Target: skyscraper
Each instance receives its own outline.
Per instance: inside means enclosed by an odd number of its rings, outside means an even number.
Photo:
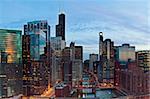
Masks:
[[[135,61],[135,46],[131,46],[128,44],[122,44],[122,46],[118,46],[114,49],[116,49],[116,60],[120,62],[121,64],[125,64],[130,60],[131,61]]]
[[[70,47],[72,51],[72,86],[75,87],[77,85],[79,81],[82,77],[82,69],[83,55],[83,47],[81,46],[75,46],[75,43],[73,42],[71,42]]]
[[[56,37],[61,36],[63,41],[64,39],[65,41],[65,14],[61,13],[60,15],[59,13],[59,22],[57,26],[56,24]]]
[[[136,67],[135,56],[135,47],[133,46],[128,45],[130,44],[122,44],[122,46],[116,46],[114,47],[115,59],[115,81],[114,81],[116,86],[120,86],[120,82],[121,84],[120,80],[121,76],[120,72],[125,71],[132,67]],[[124,83],[124,80],[122,80],[122,83]]]
[[[103,47],[103,33],[101,31],[99,34],[99,58],[100,62],[102,59]]]
[[[150,50],[144,50],[136,52],[137,62],[139,67],[140,67],[145,71],[143,72],[147,72],[150,71]]]
[[[50,82],[51,78],[50,76],[51,71],[50,62],[50,27],[47,22],[48,21],[42,20],[44,21],[36,21],[28,22],[27,25],[24,25],[24,33],[22,43],[23,41],[22,47],[23,51],[22,55],[23,65],[23,94],[27,96],[34,94],[41,94],[47,87]]]
[[[87,70],[88,72],[89,68],[89,60],[85,60],[83,64],[83,70]]]
[[[61,39],[63,38],[61,37],[51,37],[51,47],[56,51],[63,51],[61,50],[65,48],[65,41]]]
[[[62,63],[61,65],[62,54],[62,51],[65,47],[65,41],[61,39],[63,38],[61,37],[51,37],[51,48],[53,49],[51,59],[52,57],[52,84],[54,84],[58,81],[62,80],[62,72],[61,67]]]
[[[19,30],[16,30],[0,29],[0,98],[5,98],[20,94],[22,93],[22,79],[21,81],[22,75],[22,64],[21,66],[22,58],[22,50],[21,46],[22,44],[21,37],[21,33],[23,33]]]
[[[22,44],[21,37],[22,39],[21,34],[22,32],[19,30],[14,30],[0,29],[0,36],[1,34],[0,39],[0,50],[1,52],[5,52],[7,55],[7,63],[19,63],[19,61],[21,61],[22,50],[21,45]]]
[[[109,83],[113,84],[114,82],[114,42],[110,40],[112,39],[105,39],[103,42],[103,34],[101,31],[99,34],[99,57],[100,65],[99,67],[101,71],[99,71],[102,77],[102,82]]]
[[[98,61],[98,54],[93,54],[95,53],[89,55],[89,67],[90,71],[91,71],[95,70],[93,68],[94,65],[92,64],[96,61]]]
[[[63,77],[63,81],[72,87],[73,86],[74,88],[76,84],[77,85],[79,81],[82,77],[82,69],[83,53],[83,47],[81,46],[75,46],[75,44],[76,43],[72,42],[70,43],[70,47],[65,47],[65,49],[63,49],[62,54],[62,63]]]
[[[103,64],[102,62],[103,66],[103,80],[104,82],[113,84],[114,82],[114,64],[115,66],[114,61],[114,43],[115,42],[111,41],[111,39],[105,39],[105,41],[103,43],[103,52],[102,56]]]
[[[62,79],[65,83],[71,87],[72,87],[72,51],[70,47],[65,47],[62,51]]]

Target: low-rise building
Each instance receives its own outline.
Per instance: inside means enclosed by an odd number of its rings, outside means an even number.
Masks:
[[[59,83],[59,85],[55,87],[55,96],[58,97],[68,97],[70,95],[69,86],[66,85],[61,83],[60,85]]]

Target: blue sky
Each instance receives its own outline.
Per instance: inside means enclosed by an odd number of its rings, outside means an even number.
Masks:
[[[14,29],[18,29],[23,30],[23,24],[25,24],[29,21],[38,20],[47,20],[51,26],[51,36],[55,36],[55,26],[58,20],[58,12],[65,12],[66,16],[66,30],[67,46],[71,41],[75,41],[79,45],[84,45],[84,58],[88,58],[88,53],[98,53],[98,34],[100,31],[104,32],[104,38],[111,38],[115,43],[115,45],[120,45],[123,43],[129,43],[136,46],[136,50],[150,49],[150,0],[0,0],[0,28]]]

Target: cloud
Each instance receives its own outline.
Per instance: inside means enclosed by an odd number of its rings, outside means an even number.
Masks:
[[[121,1],[115,4],[111,5],[111,9],[108,7],[104,5],[105,6],[99,6],[102,4],[97,4],[89,6],[79,7],[76,8],[76,11],[77,10],[84,13],[84,15],[79,15],[84,19],[80,21],[88,20],[85,22],[74,22],[70,28],[70,33],[74,33],[77,32],[78,36],[77,35],[76,39],[80,39],[80,42],[84,43],[82,44],[87,44],[84,42],[91,42],[87,39],[91,38],[98,39],[98,33],[99,31],[103,31],[105,33],[105,37],[111,38],[112,40],[116,41],[117,44],[126,43],[130,43],[136,45],[144,45],[148,47],[149,49],[150,47],[148,46],[150,41],[148,38],[150,38],[150,33],[148,21],[148,7],[147,2],[146,0],[142,2],[142,1],[138,0],[140,1],[133,1],[131,4],[127,1],[121,2]],[[95,39],[95,42],[93,43],[98,43]]]
[[[149,0],[92,0],[94,1],[88,0],[67,0],[61,1],[63,0],[55,1],[40,0],[24,1],[16,0],[13,5],[13,8],[12,6],[12,2],[8,2],[13,0],[7,0],[4,5],[3,1],[4,0],[0,1],[0,8],[2,4],[3,6],[3,11],[0,10],[0,28],[16,28],[20,29],[23,28],[23,24],[24,24],[29,21],[41,19],[47,19],[52,28],[51,29],[51,33],[55,33],[55,26],[57,23],[58,7],[62,8],[66,13],[66,34],[67,42],[69,45],[70,41],[75,41],[76,43],[84,46],[84,53],[90,53],[94,52],[98,53],[98,34],[100,31],[104,32],[104,38],[111,38],[114,42],[115,40],[115,44],[119,45],[123,43],[129,43],[136,46],[138,50],[139,49],[150,49],[150,21],[150,11]]]

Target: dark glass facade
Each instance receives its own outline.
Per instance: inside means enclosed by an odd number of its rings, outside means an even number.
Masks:
[[[65,41],[65,14],[61,13],[60,15],[59,13],[59,23],[60,24],[56,25],[56,37],[61,36],[63,41],[64,39]]]

